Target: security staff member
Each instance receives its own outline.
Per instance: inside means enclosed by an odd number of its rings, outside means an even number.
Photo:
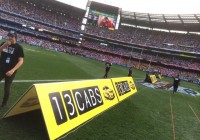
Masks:
[[[174,76],[173,89],[173,94],[177,91],[179,84],[180,86],[180,81],[179,76],[178,74],[175,78]]]
[[[133,67],[132,65],[129,69],[128,76],[132,77],[132,73]]]
[[[105,65],[106,66],[105,69],[105,73],[104,78],[107,78],[108,74],[109,71],[111,66],[112,66],[112,63],[106,62]]]
[[[7,35],[9,39],[5,42],[0,45],[0,50],[1,54],[0,59],[0,81],[3,79],[5,79],[4,90],[4,94],[2,103],[0,106],[0,107],[4,107],[7,103],[10,93],[10,88],[13,80],[18,69],[22,66],[23,62],[24,54],[22,46],[17,43],[17,35],[15,31],[10,31]]]

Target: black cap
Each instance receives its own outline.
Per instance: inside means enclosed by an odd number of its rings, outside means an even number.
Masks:
[[[14,31],[9,31],[7,35],[7,36],[12,37],[13,37],[17,38],[17,33]]]

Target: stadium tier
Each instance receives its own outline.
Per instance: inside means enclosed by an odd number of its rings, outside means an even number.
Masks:
[[[11,29],[19,32],[18,41],[32,45],[61,52],[65,52],[103,61],[107,61],[121,65],[126,66],[134,65],[135,68],[145,71],[147,70],[151,71],[156,69],[161,71],[162,75],[171,76],[181,72],[181,78],[188,81],[195,81],[200,75],[200,36],[196,34],[192,34],[189,32],[199,32],[199,15],[157,15],[123,11],[124,10],[119,10],[115,7],[110,12],[106,7],[102,13],[102,21],[104,16],[108,16],[109,18],[114,24],[117,17],[112,15],[120,11],[121,19],[120,24],[117,30],[105,28],[102,24],[98,23],[98,25],[91,21],[85,24],[85,29],[81,30],[82,19],[89,18],[84,16],[86,11],[81,9],[57,2],[53,0],[42,0],[42,2],[38,0],[0,0],[0,36],[6,38],[6,31]],[[168,30],[181,30],[185,29],[188,33],[184,34],[152,30],[149,28],[158,28]],[[101,10],[101,5],[96,6],[93,3],[92,8],[99,8],[96,10]],[[150,29],[137,28],[140,26],[145,26]],[[94,15],[99,12],[92,11]],[[130,27],[131,25],[135,27]]]

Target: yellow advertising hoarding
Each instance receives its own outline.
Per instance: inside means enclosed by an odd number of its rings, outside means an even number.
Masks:
[[[44,84],[40,84],[36,85],[39,100],[49,135],[50,139],[55,139],[64,134],[95,116],[100,113],[118,103],[118,98],[117,100],[116,94],[113,88],[111,81],[106,79],[107,80],[96,80],[84,81],[70,82],[62,83]]]
[[[34,84],[5,115],[4,118],[12,116],[30,111],[37,109],[41,109],[42,115],[43,115],[49,137],[50,140],[56,139],[63,135],[99,114],[115,105],[126,98],[135,93],[137,90],[133,81],[132,77],[123,77],[121,78],[105,79],[93,80],[89,80],[68,82],[48,83],[38,84]]]
[[[155,75],[150,75],[151,83],[153,83],[157,82],[157,79]]]
[[[160,74],[158,74],[158,78],[161,79],[162,79],[162,75]]]

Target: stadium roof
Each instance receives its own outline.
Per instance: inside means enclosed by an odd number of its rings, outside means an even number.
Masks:
[[[92,1],[96,1],[107,4],[117,6],[121,8],[122,8],[121,15],[121,23],[131,24],[131,25],[148,27],[150,28],[154,28],[170,30],[174,30],[190,32],[200,32],[200,14],[194,14],[195,12],[199,11],[198,4],[196,4],[197,0],[184,1],[178,0],[156,0],[152,1],[148,0],[121,0],[117,1],[109,0],[89,0]],[[87,0],[83,0],[81,5],[80,4],[80,7],[78,2],[74,2],[77,0],[58,0],[56,1],[61,1],[66,3],[70,5],[71,4],[80,8],[85,6],[85,3],[82,3]],[[135,12],[138,7],[140,7],[139,11],[146,11],[149,9],[148,13],[136,12]],[[174,13],[191,13],[193,14],[163,14],[164,13]],[[155,13],[155,9],[158,9],[157,12],[158,13],[160,9],[160,11],[159,15]],[[102,6],[101,8],[102,10],[106,7]],[[134,12],[130,12],[134,10],[136,10]],[[132,7],[132,9],[129,8]],[[125,10],[128,9],[127,11]]]
[[[194,32],[200,32],[200,14],[185,14],[181,15],[169,14],[159,14],[141,13],[125,11],[122,11],[121,14],[121,23],[131,24],[131,25],[148,27],[153,28],[157,28],[171,30],[187,31]]]
[[[121,14],[121,23],[129,24],[137,26],[142,26],[152,28],[164,29],[169,30],[187,31],[190,32],[200,32],[200,13],[198,14],[159,14],[145,13],[137,12],[125,11],[122,7]],[[47,7],[52,8],[59,9],[59,11],[65,13],[69,13],[72,15],[77,15],[82,18],[85,12],[83,9],[75,8],[77,7],[70,6],[70,0],[65,0],[66,4],[61,3],[63,2],[59,2],[56,0],[42,0],[42,2],[39,0],[24,0],[22,1],[27,1],[35,3],[38,3]],[[105,8],[103,5],[101,9]]]
[[[147,13],[166,14],[195,14],[199,13],[200,6],[199,4],[199,0],[89,0],[90,1],[94,1],[102,3],[113,6],[119,7],[126,11],[138,12],[143,13]],[[81,9],[85,9],[87,4],[88,0],[57,0],[70,5],[81,8]]]

